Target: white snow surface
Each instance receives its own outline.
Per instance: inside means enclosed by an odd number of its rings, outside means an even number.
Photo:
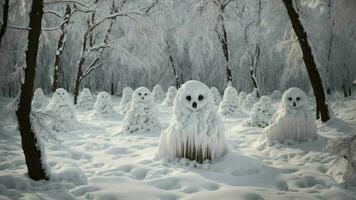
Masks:
[[[162,105],[165,105],[170,107],[173,106],[174,100],[176,96],[177,92],[177,88],[174,86],[170,86],[168,89],[166,96],[166,97],[163,102]]]
[[[128,87],[126,87],[123,89],[122,96],[119,107],[120,113],[120,114],[125,115],[126,115],[129,109],[130,109],[130,105],[133,94],[133,92],[132,88]]]
[[[78,98],[78,104],[79,108],[83,111],[89,111],[93,109],[94,103],[93,97],[89,89],[88,88],[84,88],[81,92]]]
[[[0,175],[0,199],[105,199],[144,200],[199,199],[214,200],[218,199],[245,200],[259,199],[268,200],[282,199],[325,200],[356,200],[356,187],[345,188],[342,183],[346,168],[345,162],[335,163],[335,157],[330,155],[325,148],[328,139],[343,137],[353,134],[356,127],[356,97],[345,98],[342,105],[333,101],[329,102],[334,106],[335,118],[326,123],[317,122],[318,140],[291,144],[260,145],[256,140],[262,133],[262,129],[258,127],[243,127],[242,123],[245,118],[241,117],[231,118],[223,118],[225,129],[226,142],[230,150],[221,158],[215,161],[202,164],[182,160],[178,162],[169,162],[153,159],[159,144],[160,132],[168,127],[174,110],[170,107],[158,105],[158,117],[161,122],[162,126],[150,134],[142,135],[132,135],[114,134],[121,131],[123,124],[122,119],[115,117],[111,120],[99,120],[77,110],[78,127],[74,130],[58,132],[55,139],[43,140],[44,144],[47,163],[51,170],[51,180],[47,182],[30,180],[26,175],[27,171],[21,146],[20,136],[15,120],[7,109],[7,105],[14,99],[0,96]],[[119,106],[120,98],[112,96],[113,106]]]

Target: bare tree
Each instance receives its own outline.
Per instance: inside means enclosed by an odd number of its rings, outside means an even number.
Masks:
[[[8,20],[9,6],[9,0],[5,0],[4,4],[3,5],[3,10],[2,23],[0,29],[0,44],[1,46],[2,39],[5,34],[7,27]]]
[[[329,110],[326,101],[325,93],[323,83],[320,74],[316,65],[313,52],[311,47],[308,42],[308,37],[307,33],[300,20],[298,12],[296,10],[292,0],[282,0],[286,8],[294,31],[297,36],[299,42],[302,50],[303,55],[303,59],[312,85],[315,97],[316,103],[316,115],[318,120],[321,116],[321,119],[324,123],[330,119]]]
[[[30,21],[29,26],[30,28],[28,36],[28,48],[26,52],[26,68],[24,68],[24,80],[21,86],[21,92],[19,97],[19,101],[18,108],[16,114],[18,120],[21,137],[22,147],[25,157],[26,163],[28,170],[29,177],[34,180],[49,180],[44,170],[44,166],[42,158],[42,154],[41,149],[38,148],[38,139],[37,139],[31,124],[30,116],[31,112],[31,104],[33,92],[34,81],[36,73],[36,62],[38,51],[39,38],[41,33],[41,27],[43,12],[43,0],[34,0],[32,3],[30,15]]]

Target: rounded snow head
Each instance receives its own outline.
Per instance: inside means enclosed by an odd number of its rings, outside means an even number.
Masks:
[[[96,117],[103,119],[107,118],[111,118],[113,113],[113,109],[111,100],[111,96],[107,92],[103,91],[98,94],[97,99],[94,106],[94,112]]]
[[[228,116],[232,116],[238,113],[239,113],[238,108],[238,95],[237,90],[233,87],[227,87],[224,92],[224,96],[222,101],[219,106],[219,112],[221,115]]]
[[[52,98],[50,102],[47,107],[50,111],[51,110],[58,106],[65,105],[71,105],[71,102],[68,94],[66,90],[62,88],[58,88],[53,94]]]
[[[123,89],[122,96],[119,107],[120,109],[120,113],[124,115],[126,115],[126,114],[128,111],[130,107],[130,103],[133,95],[133,91],[130,87],[126,87]]]
[[[238,102],[241,107],[247,95],[246,92],[242,91],[239,93],[238,100]]]
[[[301,89],[294,87],[292,87],[285,92],[282,97],[282,104],[285,109],[304,109],[309,106],[308,99],[306,95]]]
[[[137,88],[133,94],[133,101],[137,103],[137,102],[144,103],[151,103],[152,101],[152,95],[149,89],[145,87],[141,87]]]
[[[227,87],[224,92],[224,99],[231,99],[235,98],[234,99],[238,97],[238,93],[236,89],[233,87]]]
[[[133,94],[133,92],[132,88],[128,87],[125,87],[123,90],[122,94],[122,98],[125,99],[130,99],[130,101]]]
[[[174,102],[175,97],[177,93],[177,88],[174,86],[170,86],[172,87],[168,87],[170,88],[168,89],[166,97],[163,103],[163,105],[170,106],[172,106]]]
[[[34,97],[44,97],[44,93],[42,89],[41,88],[37,88],[34,93]]]
[[[163,101],[164,96],[162,87],[160,85],[156,85],[156,87],[155,85],[152,91],[152,93],[154,101],[155,102],[159,103]]]
[[[42,88],[41,90],[41,88],[37,88],[34,93],[32,101],[32,107],[31,105],[32,110],[37,111],[38,111],[45,108],[45,106],[47,102],[46,96],[45,98]]]
[[[211,87],[211,91],[213,95],[215,104],[218,105],[219,105],[219,104],[222,100],[221,94],[220,94],[219,90],[215,87]]]

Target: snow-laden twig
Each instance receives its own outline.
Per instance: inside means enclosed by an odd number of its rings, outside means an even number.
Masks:
[[[18,50],[6,50],[0,49],[0,53],[23,53],[26,51]]]
[[[57,26],[48,28],[42,28],[43,31],[52,31],[57,30],[64,24],[69,20],[67,19],[68,20],[63,20],[62,23]]]
[[[24,30],[28,31],[32,29],[29,27],[24,27],[13,25],[8,25],[7,27],[12,29],[19,30]]]
[[[72,0],[56,0],[52,1],[44,2],[45,5],[49,5],[53,4],[64,3],[64,4],[68,3],[77,4],[86,8],[88,8],[88,6],[78,1]]]
[[[56,16],[60,18],[63,18],[63,16],[62,16],[56,12],[54,11],[44,11],[44,14],[50,14]]]

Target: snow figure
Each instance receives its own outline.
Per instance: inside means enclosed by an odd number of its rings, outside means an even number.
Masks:
[[[161,159],[166,159],[170,161],[177,159],[184,158],[202,163],[207,160],[215,160],[223,155],[225,151],[225,143],[224,126],[220,118],[215,109],[213,96],[209,88],[204,84],[198,81],[193,80],[185,83],[178,91],[174,105],[174,114],[168,128],[162,131],[158,152],[156,154],[156,158]]]
[[[293,87],[289,89],[283,94],[282,98],[282,102],[280,103],[276,113],[273,116],[268,127],[264,130],[264,134],[268,140],[276,140],[280,142],[284,142],[288,140],[293,140],[297,142],[301,142],[306,140],[310,138],[317,138],[317,131],[314,116],[311,111],[309,103],[306,95],[301,89]]]
[[[75,115],[74,106],[72,103],[70,98],[66,90],[62,88],[60,88],[55,91],[51,100],[47,107],[47,111],[48,111],[54,115],[56,119],[55,121],[51,123],[52,125],[54,130],[59,131],[66,131],[71,129],[74,127],[77,120]]]
[[[122,133],[132,134],[133,133],[139,133],[148,132],[156,128],[160,128],[160,124],[158,118],[157,111],[153,102],[153,98],[151,92],[145,87],[141,87],[136,89],[133,95],[131,103],[130,108],[124,120],[124,124],[123,126]]]
[[[215,87],[211,87],[211,91],[213,95],[214,99],[214,102],[216,106],[217,104],[217,107],[222,100],[221,94],[220,94],[219,90]]]
[[[99,118],[102,119],[107,119],[112,117],[113,116],[113,112],[114,110],[112,104],[111,97],[108,92],[103,91],[98,94],[97,99],[94,105],[94,115]]]
[[[277,100],[281,99],[282,94],[281,93],[279,90],[275,90],[271,95],[271,99],[273,100]]]
[[[223,100],[220,103],[218,111],[219,113],[220,114],[224,116],[232,116],[238,112],[238,95],[237,90],[233,87],[227,87],[224,92]]]
[[[242,107],[248,110],[250,110],[253,106],[255,103],[256,101],[257,103],[258,99],[255,93],[253,92],[251,93],[249,93],[246,97],[242,104]]]
[[[269,122],[272,117],[274,113],[274,110],[270,98],[266,96],[262,96],[259,102],[255,103],[252,109],[249,119],[248,119],[242,124],[246,126],[259,127],[263,128],[269,125]]]
[[[238,105],[241,107],[242,106],[244,101],[245,101],[247,94],[243,91],[242,90],[239,94],[238,99]]]
[[[88,88],[84,88],[80,94],[79,98],[78,99],[78,104],[79,108],[83,111],[88,111],[93,109],[93,103],[94,105],[93,98],[89,89]]]
[[[163,105],[169,106],[169,107],[173,106],[174,100],[177,93],[177,90],[175,86],[170,86],[172,87],[169,87],[166,97],[163,103]]]
[[[46,103],[47,105],[47,100],[44,94],[42,89],[41,88],[37,88],[34,93],[32,101],[32,103],[31,107],[33,111],[38,111],[44,109],[45,109]]]
[[[164,96],[162,88],[160,85],[157,85],[153,88],[152,93],[152,94],[154,102],[159,103],[160,103],[164,100]]]
[[[119,107],[120,113],[120,114],[125,115],[126,115],[130,107],[130,103],[132,98],[133,92],[133,91],[130,87],[126,87],[123,89],[122,96]]]

